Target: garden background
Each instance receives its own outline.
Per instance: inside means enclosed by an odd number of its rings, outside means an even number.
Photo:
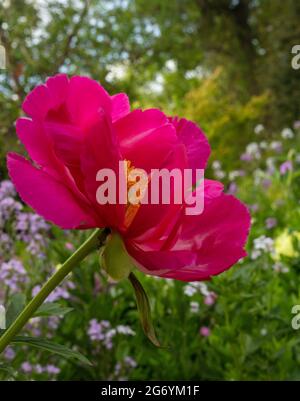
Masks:
[[[134,107],[159,107],[169,114],[182,116],[196,121],[206,133],[213,149],[207,176],[224,181],[227,192],[234,193],[248,205],[252,216],[252,228],[247,247],[249,256],[230,270],[206,283],[189,284],[138,275],[149,295],[153,312],[153,321],[163,348],[155,348],[145,337],[140,327],[133,292],[129,282],[113,283],[100,271],[97,255],[90,256],[51,296],[54,307],[31,320],[24,333],[43,337],[78,351],[90,360],[94,366],[22,345],[7,348],[0,361],[0,378],[22,380],[102,380],[106,379],[169,380],[235,380],[300,379],[300,321],[292,308],[300,302],[300,70],[292,69],[292,47],[300,43],[300,3],[295,0],[63,0],[2,0],[0,7],[0,41],[6,51],[6,70],[0,70],[0,303],[6,307],[8,324],[13,311],[31,298],[45,280],[89,234],[84,232],[65,232],[47,223],[21,202],[8,179],[4,156],[8,150],[24,151],[15,134],[14,122],[21,113],[21,101],[33,87],[57,72],[90,76],[99,81],[110,93],[127,92]]]

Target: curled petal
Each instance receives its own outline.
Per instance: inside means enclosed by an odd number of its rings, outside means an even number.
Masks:
[[[86,228],[90,228],[99,226],[100,222],[96,220],[91,211],[83,204],[80,201],[64,183],[57,180],[42,170],[36,168],[27,160],[21,156],[10,152],[7,157],[7,163],[9,174],[22,200],[32,207],[35,211],[46,219],[50,221],[64,229]]]

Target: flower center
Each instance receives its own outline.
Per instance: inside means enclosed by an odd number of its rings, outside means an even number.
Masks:
[[[138,172],[142,170],[137,169],[133,166],[131,161],[125,160],[125,164],[127,183],[127,202],[125,214],[125,221],[124,223],[126,228],[129,228],[133,221],[141,205],[139,200],[144,194],[147,188],[148,184],[148,180],[136,180],[139,176]],[[130,202],[129,197],[130,190],[135,184],[139,184],[135,192],[135,196],[138,202],[134,203]]]

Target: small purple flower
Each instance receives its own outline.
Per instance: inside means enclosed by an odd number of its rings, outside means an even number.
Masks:
[[[0,183],[0,199],[2,199],[6,197],[14,197],[16,196],[16,192],[14,186],[12,182],[8,180],[5,180]]]
[[[265,222],[267,229],[271,229],[275,227],[277,224],[277,219],[275,218],[269,217],[271,218],[267,218]]]
[[[214,292],[212,292],[207,296],[205,297],[204,302],[206,305],[210,306],[214,304],[216,300],[217,296]]]
[[[16,354],[14,350],[10,347],[7,347],[5,351],[4,352],[4,357],[5,359],[10,361],[14,359]]]
[[[66,242],[65,244],[65,248],[68,250],[73,251],[75,248],[73,244],[69,242]]]
[[[10,261],[0,264],[0,282],[4,283],[4,285],[8,287],[13,293],[18,292],[21,288],[22,284],[26,283],[28,280],[27,273],[23,265],[19,260],[15,259],[11,259]]]
[[[124,359],[124,361],[125,365],[133,369],[137,367],[137,363],[132,357],[128,356],[127,355]]]
[[[241,162],[242,161],[249,162],[253,160],[253,156],[252,155],[247,153],[243,153],[240,157]]]
[[[209,327],[203,326],[202,326],[199,331],[199,332],[201,336],[206,337],[210,336],[211,332]]]
[[[227,193],[231,195],[237,194],[236,193],[238,189],[237,184],[233,182],[231,182],[228,189]]]
[[[289,159],[288,161],[286,161],[280,165],[280,174],[283,175],[284,175],[290,171],[292,171],[293,167],[292,163]]]
[[[270,188],[271,184],[272,186],[272,181],[269,179],[263,179],[262,184],[263,188],[266,189]]]
[[[277,153],[281,153],[282,151],[282,143],[279,141],[272,141],[270,144],[270,149]]]
[[[22,371],[25,373],[31,373],[33,368],[31,364],[30,363],[26,361],[27,362],[23,362],[21,366]]]
[[[259,205],[257,204],[251,204],[253,205],[249,205],[249,209],[254,213],[258,211],[259,209]]]
[[[51,374],[52,375],[56,375],[60,373],[60,368],[57,367],[53,365],[49,364],[50,365],[47,365],[45,369],[47,373]]]

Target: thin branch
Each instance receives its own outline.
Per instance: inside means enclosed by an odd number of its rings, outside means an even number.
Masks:
[[[70,53],[70,52],[74,38],[76,38],[78,32],[88,12],[90,4],[90,0],[85,0],[85,4],[79,16],[78,22],[74,24],[73,28],[67,37],[65,43],[61,56],[57,61],[54,67],[54,71],[58,71],[60,67],[64,64],[65,59],[67,58]]]

